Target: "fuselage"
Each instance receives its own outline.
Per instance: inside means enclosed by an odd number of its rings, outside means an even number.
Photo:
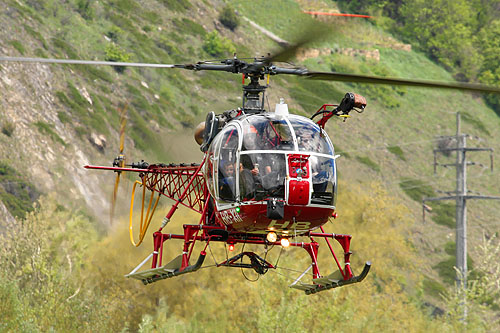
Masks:
[[[277,113],[270,112],[252,115],[242,115],[228,122],[213,140],[207,152],[207,157],[204,167],[204,173],[209,192],[213,199],[216,218],[230,230],[262,233],[274,231],[284,234],[302,233],[317,228],[328,221],[335,209],[336,189],[336,169],[334,148],[326,132],[308,118],[283,112]]]

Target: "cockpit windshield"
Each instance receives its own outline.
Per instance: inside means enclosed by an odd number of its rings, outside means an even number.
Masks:
[[[333,149],[327,138],[327,137],[319,126],[308,119],[294,116],[291,116],[289,119],[292,126],[294,130],[297,141],[299,151],[306,151],[320,153],[324,154],[333,155]]]
[[[242,150],[294,150],[294,145],[293,136],[289,125],[285,119],[279,119],[264,115],[257,115],[249,117],[243,121],[243,134],[244,132]]]

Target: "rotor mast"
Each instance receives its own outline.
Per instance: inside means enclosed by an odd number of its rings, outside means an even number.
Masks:
[[[267,86],[260,85],[259,80],[263,78],[263,74],[251,74],[247,76],[250,78],[250,83],[243,87],[243,111],[248,114],[252,114],[264,112],[265,88],[266,90]]]

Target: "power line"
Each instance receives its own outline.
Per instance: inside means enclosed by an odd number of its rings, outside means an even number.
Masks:
[[[460,113],[456,113],[457,128],[455,136],[446,136],[441,138],[455,143],[455,147],[450,146],[443,148],[434,149],[434,173],[437,166],[453,166],[456,170],[456,190],[451,192],[446,196],[423,199],[423,210],[424,218],[426,207],[425,202],[447,200],[456,200],[456,267],[458,268],[456,280],[463,291],[467,288],[467,205],[466,207],[467,200],[474,199],[500,200],[499,196],[470,195],[467,189],[467,166],[474,163],[467,162],[466,155],[467,152],[481,152],[490,151],[491,169],[493,171],[493,161],[492,148],[469,148],[466,144],[467,135],[460,132]],[[442,164],[437,162],[437,152],[446,153],[456,152],[456,163],[452,164]],[[463,319],[465,322],[467,315],[467,309],[465,301],[465,294],[464,292],[463,304],[464,306]]]

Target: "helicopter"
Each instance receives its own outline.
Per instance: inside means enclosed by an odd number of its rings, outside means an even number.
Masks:
[[[153,234],[153,251],[125,277],[136,279],[147,285],[161,280],[195,272],[202,268],[211,244],[222,243],[232,252],[237,244],[249,244],[264,248],[266,255],[260,255],[250,250],[240,252],[215,263],[215,267],[231,267],[254,270],[259,276],[278,268],[278,263],[271,263],[267,256],[268,249],[273,247],[305,249],[311,263],[294,281],[289,287],[304,291],[307,295],[364,281],[370,270],[371,262],[366,262],[360,274],[355,276],[350,264],[352,235],[325,232],[324,225],[336,216],[337,179],[336,158],[334,146],[325,130],[326,123],[333,117],[347,119],[352,111],[363,112],[368,104],[363,96],[350,92],[337,104],[322,104],[310,118],[291,114],[282,98],[273,111],[265,108],[265,93],[272,75],[293,75],[309,79],[455,89],[468,91],[500,93],[500,88],[461,82],[454,83],[379,77],[331,72],[315,72],[302,67],[280,67],[275,64],[284,62],[305,43],[299,42],[267,57],[243,58],[234,57],[216,61],[204,61],[191,64],[159,64],[14,57],[0,57],[0,61],[8,61],[163,68],[197,71],[221,71],[242,76],[242,105],[218,114],[209,111],[205,121],[196,128],[195,139],[204,155],[201,163],[151,164],[144,161],[127,164],[123,153],[125,117],[123,109],[120,134],[120,152],[110,166],[85,165],[86,169],[112,171],[116,173],[113,207],[120,177],[123,172],[136,172],[140,178],[133,185],[129,230],[132,244],[138,247],[143,241],[161,196],[172,199],[174,203]],[[183,224],[183,233],[174,234],[166,231],[180,205],[187,207],[200,215],[198,224]],[[325,241],[338,270],[328,275],[321,275],[318,255],[320,238]],[[137,185],[143,188],[139,240],[135,241],[132,229],[133,202]],[[164,245],[167,240],[181,240],[182,248],[180,254],[167,263],[163,264]],[[194,264],[190,264],[197,241],[204,244]],[[337,257],[332,245],[334,240],[341,245],[344,262]],[[302,283],[302,278],[312,270],[312,283]],[[150,260],[151,268],[141,269]],[[146,191],[151,193],[147,204]]]
[[[145,284],[195,271],[202,267],[210,243],[223,242],[232,250],[236,244],[252,244],[264,246],[299,247],[305,249],[311,259],[311,266],[305,271],[312,270],[314,284],[293,283],[292,287],[303,290],[308,294],[362,281],[369,272],[371,264],[367,262],[361,274],[355,277],[350,268],[350,235],[324,233],[323,225],[332,217],[336,217],[335,204],[337,189],[336,169],[334,148],[324,128],[328,119],[334,116],[346,118],[352,110],[363,111],[366,106],[365,97],[348,92],[339,105],[324,104],[311,119],[289,113],[287,105],[282,98],[273,113],[264,108],[266,86],[259,83],[268,75],[301,73],[301,70],[276,67],[263,58],[249,62],[235,57],[219,63],[204,62],[193,65],[174,65],[175,67],[196,70],[216,70],[243,74],[243,80],[250,79],[249,83],[243,86],[243,106],[216,115],[214,111],[208,113],[205,121],[195,130],[195,138],[205,156],[200,164],[150,164],[144,161],[125,165],[122,143],[120,153],[111,167],[86,165],[87,169],[111,170],[118,173],[131,171],[139,173],[141,180],[134,185],[140,184],[145,189],[157,194],[156,198],[150,197],[145,219],[141,219],[141,236],[148,226],[161,194],[176,201],[163,220],[161,227],[154,234],[154,251],[146,260],[152,259],[152,269],[139,271],[143,263],[125,276],[141,280]],[[264,274],[276,266],[252,251],[244,251],[215,265],[220,266],[250,268],[259,274]],[[172,234],[163,232],[180,204],[201,214],[199,223],[195,225],[184,225],[184,234]],[[325,239],[340,270],[334,275],[323,277],[320,273],[317,260],[319,245],[315,238]],[[163,243],[169,239],[184,239],[183,253],[169,263],[162,265]],[[195,264],[188,265],[196,241],[206,242]],[[341,265],[330,243],[334,238],[344,249],[344,266]],[[310,237],[310,242],[293,241],[300,236]],[[243,256],[250,262],[244,263]]]

